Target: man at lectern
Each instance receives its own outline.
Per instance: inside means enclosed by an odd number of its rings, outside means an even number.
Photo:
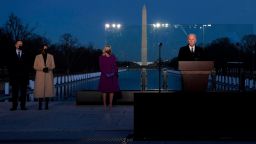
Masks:
[[[188,45],[180,48],[178,58],[179,61],[192,61],[203,60],[203,49],[197,46],[196,47],[197,38],[195,34],[189,34],[187,37],[187,39]]]

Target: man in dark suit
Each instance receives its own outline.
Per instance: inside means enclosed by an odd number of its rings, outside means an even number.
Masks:
[[[29,81],[29,59],[27,54],[23,48],[23,43],[21,40],[17,40],[13,49],[10,50],[9,55],[9,61],[8,67],[10,83],[12,87],[12,108],[9,110],[13,111],[17,110],[18,104],[18,99],[20,100],[20,104],[21,110],[27,110],[26,105],[27,86]],[[20,98],[19,96],[20,93]]]
[[[204,55],[203,53],[203,49],[197,46],[196,47],[197,38],[195,34],[189,34],[187,37],[188,45],[180,48],[178,58],[179,61],[192,61],[203,60]]]

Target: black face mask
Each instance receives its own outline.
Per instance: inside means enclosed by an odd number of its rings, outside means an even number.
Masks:
[[[42,53],[45,54],[47,54],[47,49],[44,49]]]
[[[19,46],[19,49],[22,50],[23,50],[23,46]]]

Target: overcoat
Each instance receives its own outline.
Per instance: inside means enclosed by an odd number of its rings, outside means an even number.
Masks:
[[[48,53],[47,54],[46,64],[44,61],[43,55],[41,54],[37,55],[34,62],[34,69],[36,70],[35,83],[34,92],[34,96],[37,98],[53,97],[55,96],[54,91],[54,84],[53,69],[55,68],[55,64],[53,55],[52,55]],[[48,67],[49,71],[48,73],[43,72],[43,69],[46,67]]]

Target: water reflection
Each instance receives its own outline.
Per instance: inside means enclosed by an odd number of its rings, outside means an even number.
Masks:
[[[56,97],[53,99],[57,101],[70,100],[74,100],[77,92],[82,90],[95,91],[98,89],[99,77],[88,79],[83,80],[75,81],[63,84],[56,85],[55,88]],[[134,91],[141,90],[141,71],[138,69],[132,69],[120,73],[119,75],[119,79],[120,89],[123,90],[129,90]],[[168,80],[167,78],[168,84],[168,89],[166,90],[172,90],[176,91],[181,90],[181,77],[178,71],[168,71]],[[149,69],[148,71],[147,69],[148,77],[147,90],[154,90],[158,89],[158,71],[155,69]],[[161,79],[161,86],[163,82],[163,79]]]

